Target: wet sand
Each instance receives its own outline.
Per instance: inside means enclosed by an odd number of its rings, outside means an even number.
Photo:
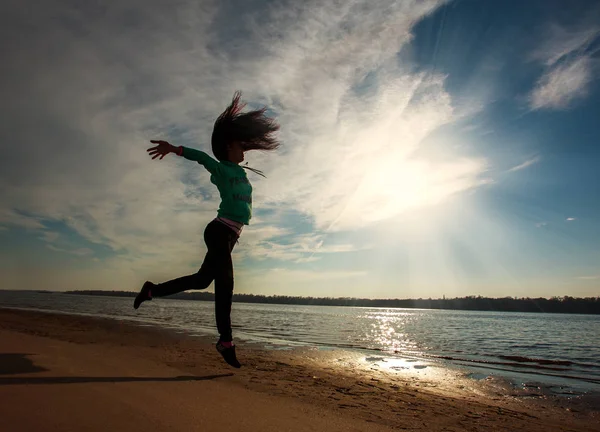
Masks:
[[[286,351],[270,351],[244,344],[238,346],[242,369],[234,369],[225,364],[208,340],[153,327],[142,327],[134,323],[100,318],[0,309],[0,417],[5,431],[136,430],[213,431],[376,431],[399,430],[432,431],[585,431],[600,430],[598,411],[578,411],[547,403],[531,403],[499,393],[487,393],[475,383],[471,387],[456,376],[437,370],[410,374],[383,370],[355,356],[336,351],[301,349]]]

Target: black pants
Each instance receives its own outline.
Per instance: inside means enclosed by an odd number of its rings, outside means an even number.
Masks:
[[[152,290],[152,297],[162,297],[188,290],[200,290],[205,289],[215,280],[215,311],[217,327],[222,342],[232,342],[232,333],[230,317],[234,282],[231,253],[238,238],[235,232],[220,222],[213,220],[206,227],[204,233],[204,239],[208,249],[205,259],[197,273],[175,279],[156,285]]]

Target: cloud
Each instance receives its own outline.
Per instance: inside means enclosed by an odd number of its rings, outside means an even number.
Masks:
[[[266,9],[232,11],[224,2],[180,0],[170,3],[130,0],[105,6],[48,0],[34,10],[16,1],[2,17],[0,45],[6,61],[0,88],[13,103],[0,108],[6,126],[0,134],[3,157],[0,163],[0,195],[4,212],[14,225],[14,214],[31,214],[21,223],[42,230],[42,221],[58,221],[91,244],[104,245],[120,256],[118,261],[104,260],[107,269],[128,272],[159,268],[180,269],[203,256],[202,230],[218,208],[218,194],[207,173],[196,164],[171,156],[160,162],[150,160],[145,151],[149,139],[160,138],[208,151],[212,124],[238,88],[252,105],[267,104],[278,116],[284,148],[276,154],[248,154],[249,163],[267,173],[267,180],[250,175],[255,189],[255,208],[294,210],[310,221],[315,236],[292,235],[285,244],[280,238],[288,232],[282,215],[268,219],[268,225],[246,230],[239,249],[249,257],[268,257],[285,260],[312,260],[324,253],[357,250],[357,244],[329,245],[325,233],[342,230],[359,231],[376,223],[425,206],[434,206],[458,194],[481,186],[488,161],[457,153],[443,141],[433,153],[424,144],[434,131],[462,119],[469,106],[458,106],[445,87],[445,76],[398,63],[398,52],[411,43],[413,26],[438,8],[443,1],[399,2],[286,2],[270,3]],[[16,46],[10,34],[23,34]]]
[[[532,109],[567,109],[573,101],[586,97],[588,93],[590,83],[593,75],[591,58],[587,56],[580,56],[570,61],[562,63],[552,68],[539,79],[530,96],[530,105]]]
[[[538,156],[536,156],[524,162],[523,163],[513,167],[508,170],[509,172],[513,172],[521,170],[526,168],[540,161],[542,159]]]
[[[363,271],[315,271],[293,270],[278,268],[274,268],[268,270],[267,274],[277,279],[287,280],[292,279],[296,281],[303,282],[316,281],[314,280],[325,281],[335,279],[345,279],[357,277],[361,277],[367,275],[367,272]],[[288,274],[293,276],[282,278],[282,274]]]
[[[595,62],[589,49],[600,33],[600,28],[594,20],[589,21],[584,18],[581,22],[574,26],[567,28],[555,23],[548,26],[542,44],[531,54],[531,59],[542,63],[546,67],[543,75],[539,78],[529,96],[530,106],[533,110],[542,109],[567,109],[574,101],[586,97],[594,74]],[[594,12],[589,15],[598,14]]]
[[[42,234],[40,238],[44,241],[51,243],[55,242],[59,239],[60,235],[58,232],[52,231],[44,231],[40,234]]]
[[[240,243],[237,252],[241,256],[260,260],[273,259],[283,261],[292,261],[296,263],[304,263],[317,261],[325,254],[352,252],[369,249],[369,245],[359,246],[347,243],[343,244],[325,244],[326,235],[320,234],[296,234],[289,231],[273,227],[265,227],[256,229],[248,229]],[[279,241],[274,237],[285,236],[285,242]]]
[[[40,230],[46,228],[42,223],[40,218],[18,213],[13,210],[9,208],[0,208],[0,225],[9,226],[27,229],[30,230]]]
[[[565,219],[567,220],[565,221],[574,221],[578,219],[574,217],[569,217]]]
[[[531,58],[539,61],[548,66],[552,66],[573,53],[584,50],[587,47],[592,44],[600,32],[600,26],[594,23],[593,24],[581,23],[577,26],[573,28],[566,28],[556,23],[551,23],[546,29],[542,44],[532,53]]]
[[[53,251],[66,253],[75,255],[80,256],[88,256],[93,254],[92,250],[88,248],[66,249],[57,247],[51,244],[46,245],[47,248]]]
[[[596,275],[592,275],[594,276],[579,276],[578,279],[583,280],[595,280],[600,279],[600,276]]]
[[[540,222],[535,224],[536,228],[542,228],[547,226],[548,225],[547,222]]]

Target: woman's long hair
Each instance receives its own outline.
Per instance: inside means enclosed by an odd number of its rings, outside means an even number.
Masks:
[[[227,160],[227,145],[233,142],[239,142],[244,151],[253,150],[260,150],[269,151],[277,149],[281,144],[274,135],[281,127],[274,120],[265,115],[266,107],[257,110],[241,113],[246,104],[240,102],[241,92],[236,90],[231,103],[215,122],[211,140],[212,150],[216,158],[221,161]]]

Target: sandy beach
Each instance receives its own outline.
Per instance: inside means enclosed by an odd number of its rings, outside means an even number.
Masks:
[[[239,357],[244,366],[239,371],[228,367],[217,354],[210,341],[153,327],[143,327],[130,322],[80,316],[0,309],[0,415],[3,431],[103,431],[107,430],[148,431],[377,431],[400,430],[429,431],[585,431],[600,430],[599,413],[540,403],[530,404],[500,395],[485,395],[472,389],[428,385],[428,381],[401,376],[387,377],[382,375],[361,373],[347,366],[335,352],[324,353],[313,350],[269,351],[251,346],[239,345]]]

